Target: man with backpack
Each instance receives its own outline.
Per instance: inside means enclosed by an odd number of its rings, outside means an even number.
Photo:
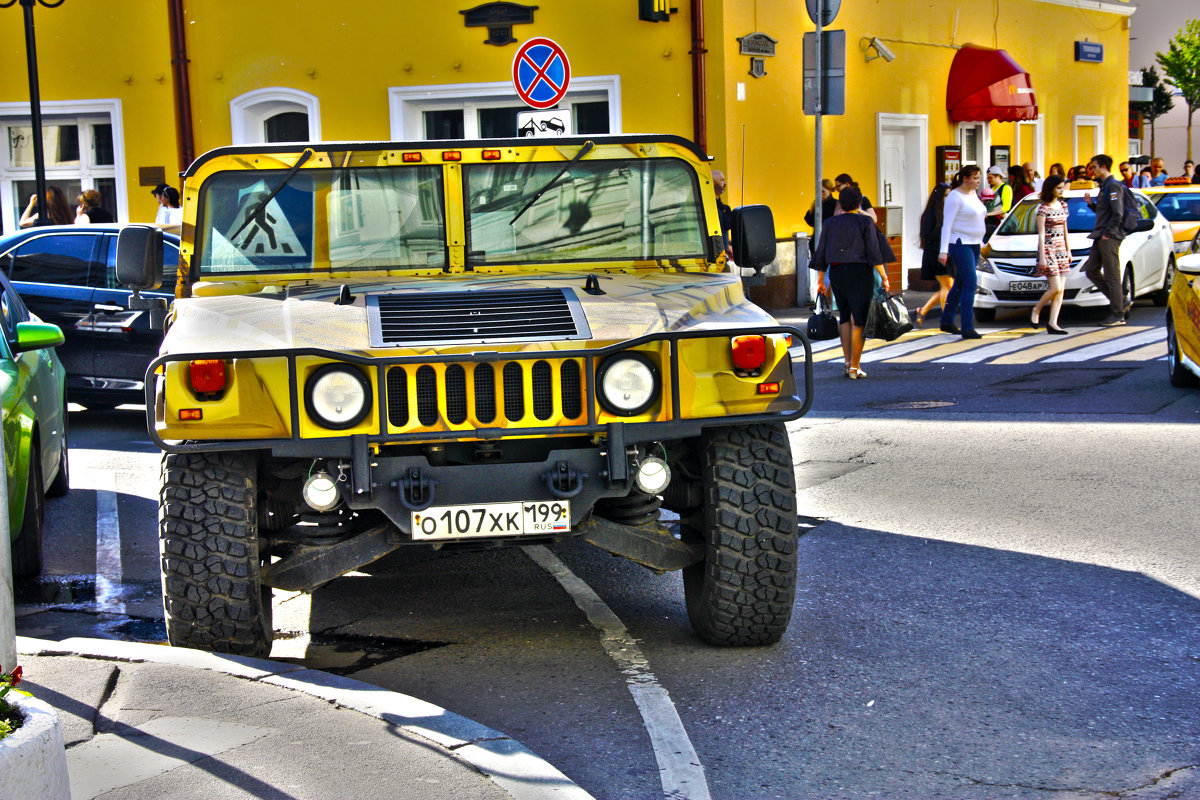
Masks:
[[[1136,228],[1138,213],[1137,204],[1129,189],[1112,175],[1112,157],[1099,153],[1088,163],[1088,170],[1100,183],[1097,195],[1087,197],[1088,204],[1095,210],[1095,225],[1089,236],[1094,242],[1083,268],[1085,274],[1094,285],[1108,297],[1110,304],[1110,314],[1099,324],[1105,327],[1124,324],[1130,308],[1123,296],[1119,248],[1128,231]]]

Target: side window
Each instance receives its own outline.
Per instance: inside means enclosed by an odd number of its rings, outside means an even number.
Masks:
[[[96,237],[87,234],[42,235],[17,247],[10,274],[11,280],[74,286],[89,286],[89,268]]]
[[[1144,219],[1155,219],[1158,213],[1154,204],[1142,198],[1135,195],[1140,207],[1140,216]]]
[[[0,280],[0,331],[10,343],[15,340],[17,323],[30,320],[30,315],[13,288],[7,281]]]
[[[175,289],[179,259],[179,249],[177,244],[169,239],[165,239],[164,244],[162,279],[162,285],[157,291],[173,294]],[[116,260],[117,238],[116,234],[105,234],[106,252],[106,260],[105,279],[103,288],[114,289],[119,289],[123,288],[119,282],[116,274]]]

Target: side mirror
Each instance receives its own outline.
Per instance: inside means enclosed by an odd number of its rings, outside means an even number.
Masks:
[[[154,290],[161,286],[163,265],[164,241],[163,232],[157,227],[146,225],[130,225],[122,228],[118,235],[116,258],[116,270],[119,283],[131,289],[136,293],[142,290]]]
[[[1192,275],[1200,275],[1200,254],[1190,254],[1179,257],[1176,263],[1177,270],[1181,273]]]
[[[1136,232],[1148,232],[1154,229],[1154,219],[1139,219],[1136,228]]]
[[[734,260],[739,267],[748,267],[758,271],[774,261],[776,254],[776,243],[773,216],[769,208],[763,204],[737,207],[732,213],[732,246],[734,253]]]
[[[29,321],[31,322],[19,322],[16,327],[17,338],[12,348],[16,353],[55,347],[62,344],[65,340],[62,330],[56,325],[48,323]]]

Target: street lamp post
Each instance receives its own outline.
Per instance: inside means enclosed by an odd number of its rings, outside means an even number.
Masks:
[[[49,210],[46,206],[45,166],[43,148],[40,105],[40,100],[33,13],[35,3],[48,8],[56,8],[66,0],[0,0],[0,8],[7,8],[19,2],[23,9],[31,112],[32,135],[34,152],[36,195],[38,199],[38,211],[37,226],[50,224]]]

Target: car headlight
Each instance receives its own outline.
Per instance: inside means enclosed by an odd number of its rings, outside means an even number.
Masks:
[[[976,264],[977,271],[994,274],[994,269],[987,258],[981,256]]]
[[[660,385],[658,370],[647,356],[633,352],[623,352],[608,358],[601,366],[597,374],[600,391],[598,395],[601,405],[611,413],[623,416],[633,416],[645,411],[657,400]]]
[[[329,364],[316,369],[308,379],[305,389],[305,403],[308,414],[323,427],[334,429],[346,429],[359,424],[371,410],[371,393],[369,380],[359,371],[345,364]]]

